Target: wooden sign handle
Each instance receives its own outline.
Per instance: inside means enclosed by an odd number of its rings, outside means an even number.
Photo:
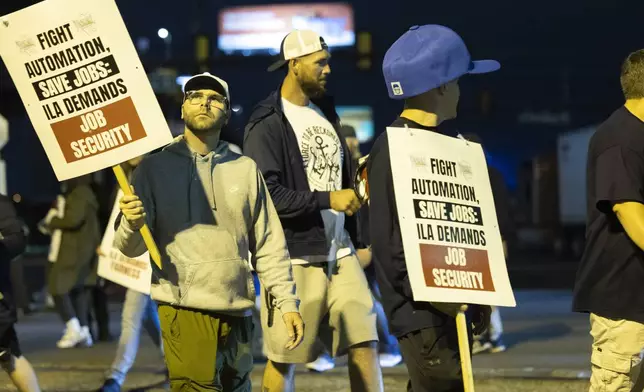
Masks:
[[[458,313],[456,317],[457,331],[460,355],[460,359],[464,386],[464,392],[474,392],[474,386],[473,375],[470,351],[470,345],[468,333],[467,324],[465,313],[467,309],[467,305],[463,305]]]
[[[144,224],[140,231],[145,244],[152,259],[157,266],[160,270],[162,269],[160,253],[147,224]],[[132,195],[130,185],[123,169],[120,165],[117,165],[112,167],[118,183],[125,195]]]

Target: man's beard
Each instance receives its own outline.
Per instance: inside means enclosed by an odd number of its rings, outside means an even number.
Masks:
[[[304,93],[310,98],[318,98],[323,97],[326,92],[326,88],[318,81],[306,80],[300,80],[300,85]]]
[[[208,133],[214,131],[218,129],[221,122],[221,118],[213,121],[197,121],[197,116],[193,117],[185,120],[185,124],[187,128],[196,134],[201,134]]]

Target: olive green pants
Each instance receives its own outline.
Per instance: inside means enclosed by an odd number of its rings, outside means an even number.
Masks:
[[[158,309],[164,346],[166,364],[169,372],[171,392],[202,391],[251,392],[250,374],[253,368],[252,345],[253,322],[251,317],[236,317],[160,304]]]

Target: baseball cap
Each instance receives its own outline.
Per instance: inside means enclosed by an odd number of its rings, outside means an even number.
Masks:
[[[207,72],[195,75],[188,79],[184,85],[183,90],[184,94],[189,91],[204,89],[208,89],[213,90],[225,96],[230,104],[230,94],[228,84],[222,79]]]
[[[272,72],[285,66],[289,60],[300,57],[323,50],[328,49],[328,47],[323,38],[313,31],[309,30],[295,30],[286,35],[281,44],[280,50],[279,59],[268,68],[267,71]]]
[[[422,26],[413,26],[398,39],[386,52],[383,63],[383,72],[389,95],[393,99],[403,99],[419,95],[456,79],[466,74],[479,74],[491,72],[500,69],[500,62],[493,60],[472,61],[468,49],[460,36],[452,30],[444,26],[438,25],[424,25]]]

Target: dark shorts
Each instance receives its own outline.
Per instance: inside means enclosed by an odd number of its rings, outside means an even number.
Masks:
[[[9,351],[14,357],[18,358],[22,356],[22,354],[15,329],[13,324],[9,324],[0,326],[1,333],[0,342],[0,352]]]
[[[464,391],[456,325],[453,319],[442,326],[422,329],[399,338],[399,347],[409,374],[408,392],[460,392]]]
[[[9,298],[3,298],[0,302],[0,353],[8,350],[14,356],[18,358],[22,356],[22,354],[14,326],[16,321],[15,309],[11,304]]]

